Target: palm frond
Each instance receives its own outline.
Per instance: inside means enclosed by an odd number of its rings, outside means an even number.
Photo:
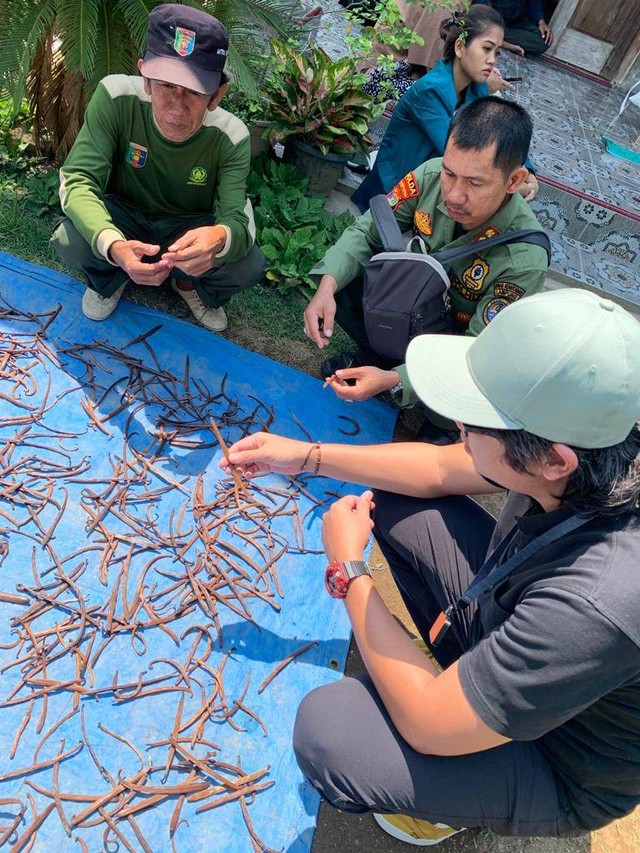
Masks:
[[[231,38],[231,31],[239,24],[250,22],[257,31],[269,35],[278,34],[282,37],[287,38],[293,37],[296,26],[295,22],[300,16],[300,5],[294,0],[203,0],[204,8],[219,19],[228,30]]]
[[[94,71],[91,80],[87,81],[88,85],[87,95],[90,96],[98,82],[104,77],[113,74],[132,74],[136,72],[136,61],[141,52],[137,39],[133,37],[131,23],[125,19],[123,5],[117,2],[114,7],[109,0],[103,0],[100,13],[101,17],[99,24],[101,39],[97,49]],[[144,20],[144,31],[146,35],[147,19]],[[140,0],[137,5],[142,5]]]
[[[150,11],[163,0],[116,0],[112,2],[106,0],[105,5],[109,7],[109,15],[112,10],[125,21],[127,29],[127,36],[135,46],[137,52],[140,56],[146,44],[148,23]],[[189,3],[185,5],[200,5]]]
[[[100,32],[98,25],[99,15],[102,5],[102,0],[58,0],[57,7],[56,26],[57,34],[60,38],[65,65],[70,70],[79,70],[85,79],[90,79],[94,69],[97,45]]]
[[[70,71],[66,68],[63,56],[58,47],[59,41],[53,30],[39,46],[33,61],[31,72],[27,82],[27,91],[33,123],[34,141],[38,150],[43,154],[50,146],[56,159],[62,159],[70,148],[80,128],[84,114],[85,86],[83,78],[79,71]]]
[[[0,78],[4,88],[8,90],[13,98],[14,110],[18,110],[24,94],[26,82],[30,67],[38,48],[45,40],[53,28],[56,12],[56,0],[42,0],[36,3],[30,3],[26,0],[7,0],[8,13],[7,24],[0,38]]]

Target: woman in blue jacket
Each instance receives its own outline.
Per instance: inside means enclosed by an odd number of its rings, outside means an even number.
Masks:
[[[457,108],[478,98],[489,94],[488,79],[495,66],[504,35],[504,21],[497,11],[486,5],[473,5],[468,12],[450,19],[442,24],[446,31],[442,60],[431,71],[415,82],[398,101],[380,146],[374,166],[352,197],[362,213],[368,209],[370,200],[375,195],[388,192],[410,171],[425,161],[443,154],[450,121]]]

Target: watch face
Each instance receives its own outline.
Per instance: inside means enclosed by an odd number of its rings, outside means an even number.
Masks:
[[[346,576],[341,565],[332,563],[327,569],[325,575],[325,585],[327,590],[332,597],[338,598],[342,598],[346,597],[349,584],[349,580]]]

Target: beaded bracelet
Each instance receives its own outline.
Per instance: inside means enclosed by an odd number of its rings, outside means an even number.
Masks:
[[[314,465],[313,476],[317,475],[320,467],[321,459],[321,442],[319,441],[311,446],[304,459],[300,468],[300,473],[305,472],[307,464],[314,450],[316,451],[316,456]]]

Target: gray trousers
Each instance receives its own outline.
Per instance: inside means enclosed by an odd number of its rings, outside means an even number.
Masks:
[[[56,226],[50,242],[68,268],[82,273],[89,287],[105,298],[111,295],[129,279],[124,270],[95,255],[90,245],[79,233],[69,218],[65,218]],[[132,207],[117,197],[108,195],[103,200],[116,226],[129,238],[160,245],[160,253],[148,261],[153,263],[177,239],[190,229],[212,224],[210,214],[195,215],[187,221],[173,217],[154,217]],[[177,277],[191,281],[203,302],[215,309],[223,305],[234,295],[259,283],[266,262],[262,253],[254,244],[244,258],[233,263],[225,263],[224,257],[214,263],[213,267],[201,277],[194,278],[176,270]]]
[[[333,806],[351,812],[372,811],[405,814],[456,827],[488,827],[500,834],[519,836],[554,836],[575,833],[565,816],[551,768],[534,742],[513,742],[475,754],[447,757],[420,754],[412,749],[397,732],[370,679],[365,675],[318,688],[307,695],[299,707],[294,730],[294,747],[300,768],[317,791]],[[460,497],[429,501],[376,492],[376,536],[409,610],[425,640],[434,617],[457,598],[483,563],[495,521],[469,498]],[[470,607],[447,641],[436,650],[439,661],[445,666],[471,645],[477,632],[477,617]]]

